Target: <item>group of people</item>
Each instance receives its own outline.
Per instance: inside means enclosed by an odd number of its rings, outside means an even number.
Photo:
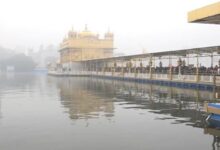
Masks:
[[[159,66],[153,67],[149,67],[153,64],[145,66],[144,67],[142,63],[137,67],[132,66],[132,64],[128,65],[125,66],[127,67],[122,67],[115,65],[114,66],[114,72],[121,72],[123,71],[125,73],[148,73],[153,72],[151,73],[165,74],[169,74],[172,70],[172,74],[181,74],[185,75],[200,74],[205,75],[220,74],[220,65],[217,65],[214,67],[209,67],[201,66],[201,64],[198,68],[193,65],[186,65],[186,64],[185,60],[183,60],[179,59],[177,62],[177,66],[171,66],[163,67],[163,65],[161,61],[159,62]],[[111,72],[112,70],[111,66],[110,68],[106,67],[105,70]],[[220,62],[218,63],[220,64]]]

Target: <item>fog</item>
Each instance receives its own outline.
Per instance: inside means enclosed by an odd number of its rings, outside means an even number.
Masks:
[[[89,30],[102,34],[108,30],[108,27],[115,35],[115,41],[116,53],[134,54],[138,53],[142,53],[143,50],[149,52],[182,49],[196,47],[219,45],[220,43],[220,26],[214,25],[195,24],[187,23],[187,14],[189,11],[217,1],[219,0],[131,0],[124,1],[114,0],[44,0],[21,0],[17,1],[11,0],[2,0],[0,7],[0,46],[23,52],[27,52],[28,49],[33,49],[37,51],[41,45],[48,45],[52,44],[58,46],[63,38],[72,27],[78,31],[83,30],[86,23],[88,26]]]

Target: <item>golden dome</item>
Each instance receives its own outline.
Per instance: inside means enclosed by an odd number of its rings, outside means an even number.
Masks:
[[[104,34],[106,35],[104,36],[114,36],[114,34],[110,32],[108,32]]]
[[[84,37],[91,37],[95,36],[95,34],[89,31],[83,31],[79,33],[79,36]]]
[[[88,30],[87,27],[87,26],[86,24],[84,31],[80,32],[79,35],[81,37],[96,37],[96,35]]]

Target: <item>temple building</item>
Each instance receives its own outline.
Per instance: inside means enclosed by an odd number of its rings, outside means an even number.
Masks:
[[[62,65],[63,65],[74,62],[78,62],[86,60],[96,59],[101,58],[105,58],[112,57],[113,55],[113,43],[114,37],[113,33],[109,32],[105,33],[104,38],[100,38],[98,34],[93,33],[88,30],[87,26],[86,25],[84,31],[80,32],[77,32],[72,29],[64,39],[60,46],[60,61]]]

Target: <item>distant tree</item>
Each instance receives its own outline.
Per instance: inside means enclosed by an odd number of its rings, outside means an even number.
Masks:
[[[5,48],[1,46],[0,47],[0,61],[8,59],[8,58],[13,56],[14,54],[15,56],[15,52],[10,49]]]
[[[14,66],[15,70],[15,71],[22,72],[32,71],[35,67],[35,64],[31,57],[26,56],[23,54],[17,54],[7,59],[0,62],[0,68],[1,66],[2,70],[6,70],[6,67],[9,66]]]

